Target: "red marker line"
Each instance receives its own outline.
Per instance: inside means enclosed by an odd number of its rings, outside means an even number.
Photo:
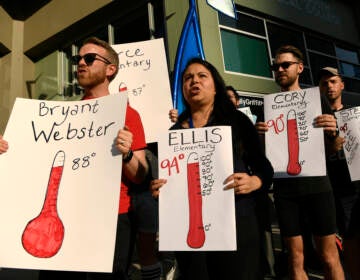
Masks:
[[[189,247],[194,248],[198,248],[202,247],[205,241],[205,233],[203,225],[202,216],[202,200],[200,178],[199,161],[197,153],[192,153],[188,156],[187,163],[187,174],[188,188],[189,210],[189,228],[187,238],[187,243]]]
[[[287,127],[288,149],[288,156],[289,154],[288,160],[287,173],[290,175],[298,175],[301,171],[301,166],[299,162],[299,141],[297,125],[296,113],[295,110],[290,110],[287,115]]]
[[[51,257],[57,253],[61,246],[64,236],[64,226],[58,215],[57,208],[57,199],[59,187],[63,171],[65,158],[65,153],[62,151],[58,151],[54,158],[49,178],[46,195],[43,207],[40,214],[35,218],[28,222],[27,226],[26,226],[22,236],[22,243],[25,250],[30,254],[36,257],[43,258]]]

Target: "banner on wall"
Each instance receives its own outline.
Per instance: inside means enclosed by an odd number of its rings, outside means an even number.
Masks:
[[[111,93],[122,92],[128,93],[130,106],[137,110],[140,115],[143,124],[147,143],[155,142],[158,134],[167,130],[172,125],[168,115],[172,105],[169,77],[163,39],[155,39],[151,40],[124,44],[117,44],[112,46],[119,56],[119,71],[116,77],[110,84],[109,89]]]
[[[127,98],[126,94],[115,94],[100,98],[81,101],[45,101],[17,98],[3,137],[9,142],[10,149],[0,156],[0,175],[1,179],[0,192],[0,267],[28,269],[112,272],[119,202],[122,162],[122,158],[114,146],[114,141],[120,128],[124,126]]]
[[[360,140],[360,107],[352,107],[354,108],[345,109],[335,113],[339,129],[339,135],[345,139],[345,143],[343,144],[343,148],[349,170],[350,176],[352,181],[360,180],[360,175],[359,171],[360,167],[360,146],[359,148]]]
[[[326,176],[325,153],[323,134],[323,129],[313,127],[313,120],[322,113],[320,97],[320,93],[318,87],[301,90],[277,93],[264,96],[264,109],[265,121],[269,127],[269,131],[265,133],[266,153],[274,168],[276,178],[303,176]]]
[[[191,129],[171,130],[161,136],[159,140],[159,178],[167,179],[167,183],[162,187],[159,201],[159,251],[185,251],[198,250],[202,251],[215,250],[236,250],[236,242],[235,213],[234,189],[224,190],[224,180],[233,173],[231,128],[223,126]]]

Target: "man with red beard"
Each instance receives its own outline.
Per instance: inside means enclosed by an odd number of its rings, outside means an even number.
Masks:
[[[344,279],[344,275],[336,245],[336,238],[335,205],[330,183],[328,176],[319,176],[317,177],[307,177],[279,178],[274,180],[274,200],[278,218],[281,234],[288,250],[289,272],[290,279],[308,279],[304,266],[304,251],[303,234],[305,230],[310,230],[316,244],[316,248],[323,263],[325,279],[330,279],[337,280]],[[301,90],[299,83],[299,76],[304,71],[303,56],[299,49],[290,45],[286,45],[281,47],[277,50],[272,68],[275,74],[275,80],[283,92]],[[336,121],[328,104],[324,98],[322,98],[322,108],[323,114],[314,119],[314,126],[324,128],[325,137],[332,141],[336,135]],[[264,134],[268,129],[266,122],[260,122],[256,124],[258,132]],[[304,221],[308,224],[305,229]]]
[[[130,205],[130,197],[128,193],[128,189],[131,184],[140,184],[145,180],[148,170],[148,166],[145,154],[146,145],[144,132],[141,120],[138,112],[131,108],[128,103],[126,111],[125,124],[124,128],[119,130],[116,140],[116,148],[123,154],[122,174],[117,232],[113,269],[113,273],[110,275],[93,273],[88,277],[91,279],[128,279],[127,275],[131,250],[130,246],[132,237],[129,213]],[[73,61],[77,66],[77,77],[79,84],[84,90],[84,100],[96,98],[108,95],[110,82],[114,79],[118,71],[119,60],[118,55],[112,47],[106,42],[94,37],[92,37],[84,41],[78,55],[73,57]]]

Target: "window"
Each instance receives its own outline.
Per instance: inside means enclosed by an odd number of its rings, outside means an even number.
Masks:
[[[283,45],[288,45],[290,44],[295,46],[299,49],[305,54],[305,45],[303,37],[301,32],[292,29],[286,28],[280,25],[269,22],[268,21],[266,25],[267,27],[269,40],[272,56],[274,59],[274,55],[279,47]],[[307,59],[305,55],[304,56],[304,64],[307,65]]]
[[[237,20],[236,20],[221,13],[218,13],[219,17],[221,40],[225,67],[225,71],[269,78],[273,77],[270,67],[270,59],[266,37],[266,32],[263,20],[241,13],[240,12]]]
[[[330,55],[331,56],[335,56],[335,52],[333,43],[330,41],[324,39],[318,38],[314,36],[310,35],[306,35],[306,39],[307,47],[311,50],[312,50],[326,54]]]
[[[264,18],[262,15],[252,15],[250,11],[246,13],[240,11],[239,7],[238,12],[239,18],[236,20],[221,13],[218,13],[220,31],[225,70],[233,73],[247,75],[252,75],[262,78],[274,78],[269,69],[270,62],[274,59],[274,55],[276,51],[281,45],[288,44],[294,45],[302,51],[304,55],[304,70],[300,78],[300,83],[302,87],[316,86],[318,82],[318,70],[327,66],[338,68],[344,79],[346,92],[352,92],[352,96],[359,93],[359,105],[360,103],[360,74],[359,49],[342,43],[337,44],[336,40],[320,34],[316,34],[305,31],[300,27],[289,23],[281,23],[273,19]]]
[[[31,92],[28,92],[30,97],[43,100],[44,99],[54,99],[60,94],[59,89],[59,69],[58,67],[60,59],[60,55],[59,51],[57,51],[47,56],[43,59],[36,63],[35,69],[36,77],[33,81],[26,81],[31,86],[27,89]]]
[[[226,14],[219,13],[219,21],[220,25],[226,26],[234,29],[241,30],[247,32],[256,34],[262,36],[266,36],[266,34],[263,20],[241,13],[238,13],[238,19],[236,20],[230,17],[225,15]]]
[[[235,72],[243,73],[251,75],[261,76],[266,77],[272,77],[272,74],[270,70],[266,41],[241,34],[225,30],[221,30],[221,37],[223,45],[224,58],[225,62],[225,70]]]
[[[336,55],[340,60],[343,60],[352,63],[359,63],[359,60],[357,51],[345,49],[335,45]]]
[[[312,70],[313,68],[313,78],[314,84],[317,84],[318,80],[318,72],[321,68],[329,66],[332,67],[337,68],[337,62],[335,58],[317,53],[309,52],[310,64]]]
[[[343,48],[338,46],[335,47],[337,57],[339,58],[340,62],[340,71],[344,76],[360,78],[360,69],[358,53],[356,50],[352,50]]]
[[[125,18],[122,18],[112,23],[112,25],[114,28],[114,43],[116,44],[133,42],[147,40],[150,38],[150,32],[149,27],[147,10],[140,10],[142,11],[137,11],[136,15],[132,15]],[[130,32],[135,30],[137,32]]]
[[[91,36],[95,36],[112,44],[126,43],[151,39],[151,34],[155,37],[163,36],[164,28],[163,1],[153,1],[152,9],[148,9],[148,3],[130,14],[128,13],[120,18],[114,19],[111,23],[101,26],[93,32],[83,33],[84,28],[81,28],[81,33],[77,41],[69,42],[54,52],[38,61],[35,65],[35,70],[37,77],[34,81],[27,81],[28,85],[29,97],[37,99],[62,100],[73,100],[80,99],[83,93],[83,89],[78,84],[76,78],[76,66],[72,65],[71,60],[71,56],[76,55],[80,46],[82,45],[83,40]],[[155,20],[152,32],[150,32],[149,19],[149,13],[154,13],[153,15]]]

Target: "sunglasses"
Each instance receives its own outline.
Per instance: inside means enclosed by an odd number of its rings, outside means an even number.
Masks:
[[[275,64],[271,65],[271,70],[276,71],[278,71],[281,66],[284,69],[288,69],[291,65],[295,64],[299,64],[299,62],[287,61],[285,62],[283,62],[278,64],[274,63]]]
[[[106,64],[112,64],[108,59],[96,53],[88,53],[84,55],[83,56],[79,55],[72,56],[72,63],[76,65],[78,65],[82,58],[85,62],[87,66],[91,66],[95,60],[98,60],[103,62]]]

